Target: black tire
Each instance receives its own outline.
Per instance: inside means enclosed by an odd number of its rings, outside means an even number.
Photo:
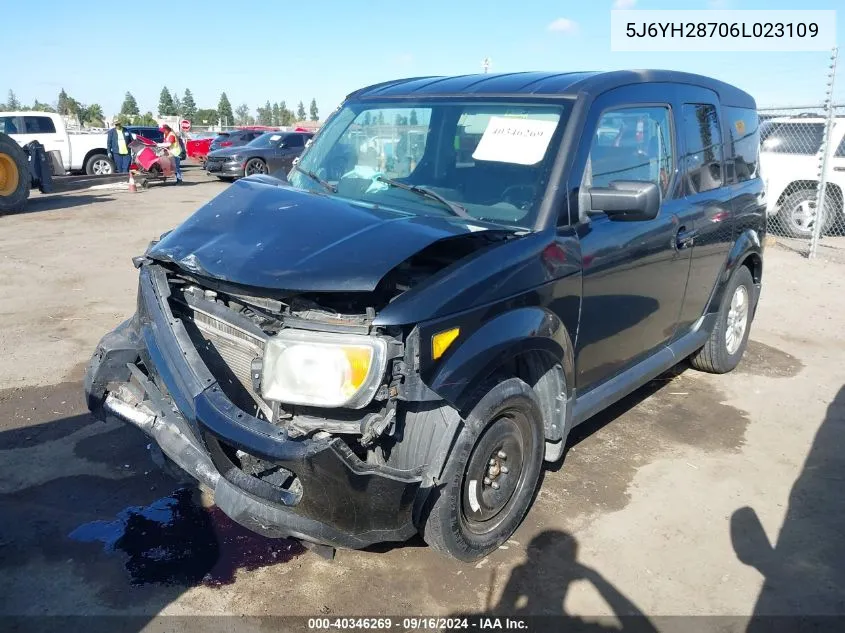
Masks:
[[[12,213],[22,211],[28,198],[31,184],[31,180],[29,172],[28,159],[25,152],[16,142],[6,135],[0,134],[0,213]]]
[[[488,554],[509,538],[520,524],[531,504],[538,482],[544,454],[544,437],[541,405],[531,387],[518,378],[509,378],[497,383],[489,383],[479,393],[483,394],[467,417],[453,447],[438,486],[431,494],[422,513],[419,529],[424,539],[431,547],[448,556],[464,561],[476,560]],[[487,468],[496,468],[491,485],[485,482],[485,477],[491,473]]]
[[[734,369],[740,361],[746,348],[757,300],[756,290],[751,273],[746,266],[741,266],[733,272],[721,301],[715,325],[705,345],[697,352],[690,357],[690,363],[696,369],[707,372],[719,374],[726,373]],[[729,347],[728,321],[732,308],[734,297],[740,287],[744,287],[747,304],[745,314],[745,323],[741,338],[735,335],[733,341],[739,339],[737,345],[732,351]]]
[[[94,175],[115,174],[115,168],[114,163],[106,154],[95,154],[90,156],[86,162],[84,167],[86,175]]]
[[[811,239],[814,231],[813,221],[806,218],[806,214],[800,212],[801,207],[807,205],[811,208],[815,208],[816,193],[815,189],[802,189],[791,194],[785,198],[779,206],[779,210],[776,217],[777,225],[786,236],[803,239]],[[822,218],[822,235],[828,230],[835,218],[834,207],[834,202],[830,195],[826,195]]]
[[[262,158],[252,158],[248,160],[244,166],[244,177],[257,174],[267,174],[269,171],[267,164]]]

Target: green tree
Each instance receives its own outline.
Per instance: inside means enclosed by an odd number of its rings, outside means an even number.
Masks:
[[[272,108],[272,126],[281,126],[281,117],[279,105],[278,103],[273,103]]]
[[[289,126],[293,124],[295,119],[294,114],[291,110],[286,107],[286,101],[281,101],[279,105],[280,115],[280,126]]]
[[[217,112],[219,117],[222,121],[222,125],[232,125],[234,121],[234,117],[231,104],[225,92],[222,92],[219,101]]]
[[[196,103],[190,90],[186,88],[184,94],[182,101],[183,116],[188,120],[192,120],[196,117],[197,111]]]
[[[197,124],[204,125],[215,125],[218,123],[219,117],[218,111],[214,109],[198,109],[195,116]]]
[[[409,122],[411,126],[415,126],[418,125],[418,119],[417,115],[416,110],[412,109],[410,113],[410,115]]]
[[[172,96],[166,86],[161,89],[158,111],[159,116],[174,116],[177,114]]]
[[[99,104],[91,104],[84,108],[84,114],[86,121],[97,127],[103,127],[105,118],[102,108]]]
[[[372,121],[371,113],[368,111],[366,111],[364,116],[363,123],[364,126],[368,126],[371,125]]]
[[[67,94],[62,87],[59,94],[56,109],[58,113],[62,115],[66,115],[70,114],[68,103],[69,98]]]
[[[181,117],[183,111],[183,107],[182,102],[175,90],[172,94],[172,98],[174,106],[175,114]]]
[[[376,120],[376,124],[379,125],[384,125],[385,121],[384,116],[384,112],[380,110]]]
[[[250,113],[250,107],[246,104],[241,104],[234,112],[235,117],[235,121],[237,125],[250,125],[254,123],[254,120]]]
[[[315,122],[319,120],[319,112],[315,98],[312,98],[309,109],[310,115],[310,120]]]
[[[36,99],[31,109],[35,111],[48,112],[55,112],[55,109],[47,103],[41,103]]]
[[[296,113],[297,121],[304,121],[306,118],[306,113],[303,102],[301,100],[298,104]]]
[[[136,116],[134,119],[134,123],[137,125],[148,126],[157,126],[157,122],[155,118],[151,112],[147,110],[147,112],[140,116]]]
[[[140,113],[137,102],[131,92],[126,92],[125,98],[123,103],[121,109],[120,113],[125,115],[132,116],[138,116]]]
[[[20,110],[21,105],[14,91],[10,89],[8,93],[8,97],[6,105],[6,109],[11,110]]]
[[[257,109],[258,115],[257,120],[259,125],[267,126],[272,125],[272,107],[269,101],[267,101],[264,107],[258,107]]]

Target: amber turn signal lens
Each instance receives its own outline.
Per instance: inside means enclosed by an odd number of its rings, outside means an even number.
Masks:
[[[456,340],[460,333],[460,328],[456,327],[436,334],[432,337],[432,357],[435,361],[445,353],[452,343]]]

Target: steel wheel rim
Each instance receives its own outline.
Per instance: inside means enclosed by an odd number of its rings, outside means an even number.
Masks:
[[[479,438],[468,460],[461,491],[461,514],[463,522],[468,530],[476,534],[485,534],[495,530],[506,518],[525,480],[526,436],[530,423],[523,413],[518,411],[507,411],[496,418]]]
[[[265,173],[266,169],[263,162],[258,160],[253,159],[247,163],[246,171],[247,175],[261,174]]]
[[[108,161],[101,159],[95,161],[92,166],[92,170],[95,175],[106,175],[112,173],[111,165]]]
[[[744,338],[747,327],[749,308],[749,294],[747,289],[743,284],[736,288],[732,297],[726,323],[725,338],[726,349],[730,355],[735,354],[739,348]]]
[[[12,158],[5,154],[0,154],[0,195],[7,196],[15,192],[18,186],[20,177],[17,166]]]

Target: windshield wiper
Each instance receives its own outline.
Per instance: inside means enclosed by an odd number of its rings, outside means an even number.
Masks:
[[[293,168],[297,171],[307,176],[319,184],[324,188],[332,193],[337,193],[337,189],[336,186],[318,176],[315,172],[306,170],[302,168],[298,165],[294,165]]]
[[[436,201],[449,208],[453,215],[467,219],[474,219],[466,210],[464,207],[457,203],[449,200],[432,190],[415,185],[411,185],[379,175],[374,178],[379,181],[398,188],[409,191]]]

